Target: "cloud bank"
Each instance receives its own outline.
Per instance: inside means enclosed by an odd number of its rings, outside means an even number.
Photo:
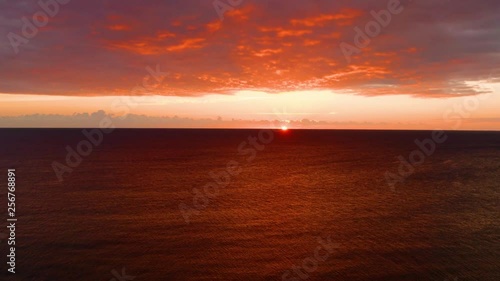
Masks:
[[[436,0],[400,1],[404,12],[392,16],[390,23],[358,54],[354,55],[349,63],[339,47],[342,42],[352,44],[356,34],[355,27],[364,28],[367,23],[375,19],[370,12],[385,9],[388,1],[368,1],[290,0],[285,4],[277,0],[247,0],[224,15],[224,21],[220,20],[211,1],[167,1],[163,0],[139,1],[98,0],[72,1],[60,6],[58,13],[26,44],[19,46],[19,54],[15,53],[8,36],[11,32],[22,35],[23,17],[29,18],[42,8],[35,1],[20,0],[16,1],[2,1],[0,20],[0,93],[88,96],[131,95],[131,89],[140,84],[146,74],[145,68],[160,65],[164,78],[153,94],[175,96],[200,96],[209,93],[230,94],[238,90],[262,90],[273,92],[318,89],[340,90],[368,96],[409,94],[420,97],[443,97],[478,94],[483,91],[465,82],[483,80],[498,73],[500,62],[500,2],[496,0],[462,1]]]

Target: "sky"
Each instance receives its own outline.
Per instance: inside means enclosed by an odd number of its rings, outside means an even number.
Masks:
[[[238,128],[288,125],[292,128],[428,129],[499,130],[500,124],[500,1],[494,0],[354,0],[350,1],[308,0],[191,0],[177,1],[57,0],[27,1],[0,0],[0,127],[97,127],[100,119],[109,117],[120,127],[217,127]]]

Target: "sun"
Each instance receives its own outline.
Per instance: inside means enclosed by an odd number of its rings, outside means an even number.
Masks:
[[[285,125],[281,126],[281,128],[282,131],[287,131],[288,129],[289,128]]]

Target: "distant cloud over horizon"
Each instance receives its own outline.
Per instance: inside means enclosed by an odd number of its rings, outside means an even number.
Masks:
[[[336,125],[342,128],[353,125],[381,125],[375,123],[371,124],[354,122],[331,122],[310,120],[306,118],[301,120],[288,120],[285,122],[281,120],[255,120],[233,119],[224,119],[219,116],[214,118],[192,118],[173,116],[149,116],[142,114],[129,114],[121,116],[106,113],[103,109],[92,113],[75,113],[71,115],[53,114],[38,114],[14,116],[0,116],[0,128],[11,128],[13,127],[24,128],[97,128],[103,122],[117,128],[279,128],[284,125],[292,126],[290,128],[301,129],[326,128],[332,125]]]
[[[130,114],[123,116],[118,116],[107,113],[103,110],[90,113],[75,113],[71,115],[53,114],[37,114],[13,116],[0,116],[0,129],[5,128],[98,128],[103,126],[117,128],[146,128],[169,129],[185,128],[242,129],[270,128],[277,129],[286,126],[291,129],[397,129],[430,130],[429,123],[423,122],[416,123],[406,122],[393,123],[381,122],[332,121],[319,121],[306,118],[294,120],[263,120],[227,119],[220,118],[220,116],[212,118],[193,118],[174,116],[150,116],[142,114]],[[484,130],[485,125],[490,126],[493,130],[500,131],[500,118],[465,118],[460,130]],[[450,124],[438,129],[456,130]]]
[[[285,2],[276,0],[248,0],[224,14],[224,21],[220,20],[212,1],[167,1],[153,0],[145,2],[107,0],[67,1],[51,19],[28,43],[19,46],[19,54],[15,53],[7,35],[11,33],[22,34],[23,17],[29,17],[41,10],[36,1],[2,1],[0,20],[0,93],[76,96],[114,96],[133,95],[132,89],[143,82],[148,73],[146,66],[154,70],[158,66],[159,83],[147,92],[151,94],[170,96],[201,96],[213,93],[231,94],[243,90],[258,90],[272,93],[323,89],[367,96],[392,95],[407,95],[437,98],[480,94],[485,92],[472,83],[490,78],[498,82],[500,67],[500,0],[467,1],[429,0],[402,1],[403,12],[392,15],[390,23],[364,48],[348,62],[339,46],[343,42],[354,45],[355,27],[363,28],[374,19],[371,10],[378,12],[387,8],[388,1],[338,1],[318,0],[312,1],[290,0]]]

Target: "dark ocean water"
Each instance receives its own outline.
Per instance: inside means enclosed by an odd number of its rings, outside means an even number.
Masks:
[[[16,275],[6,273],[7,249],[5,235],[0,247],[2,280],[136,280],[483,280],[500,281],[500,133],[472,132],[450,132],[446,141],[393,190],[388,186],[384,174],[388,171],[397,172],[400,154],[406,159],[417,147],[413,140],[431,138],[431,132],[349,131],[302,131],[274,132],[274,139],[268,144],[259,143],[251,150],[251,144],[241,144],[251,136],[258,136],[259,130],[118,130],[106,135],[99,146],[59,182],[52,167],[54,161],[65,163],[67,145],[74,147],[85,138],[80,130],[2,129],[0,133],[0,168],[5,176],[0,181],[1,220],[7,225],[6,169],[17,168]],[[221,174],[230,160],[239,163],[239,175],[230,175],[228,186],[203,190],[204,185],[215,182],[209,173]],[[179,208],[179,203],[191,211],[188,225]],[[124,272],[128,278],[115,278]],[[329,244],[328,251],[320,242]]]

